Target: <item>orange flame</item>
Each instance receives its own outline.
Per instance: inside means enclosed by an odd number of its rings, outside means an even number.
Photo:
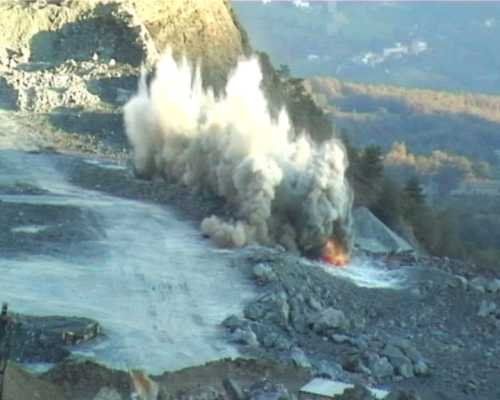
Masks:
[[[329,239],[325,244],[322,249],[321,254],[321,260],[327,263],[337,267],[344,267],[349,261],[349,256],[347,252],[342,245],[338,244],[334,239]]]

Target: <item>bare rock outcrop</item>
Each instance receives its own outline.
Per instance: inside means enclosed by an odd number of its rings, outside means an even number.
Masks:
[[[191,62],[201,62],[205,85],[220,87],[241,54],[250,51],[245,35],[240,28],[226,0],[208,0],[203,2],[192,0],[170,0],[166,2],[147,0],[136,2],[128,0],[29,0],[21,1],[7,0],[0,3],[0,108],[33,112],[46,112],[74,110],[115,110],[125,102],[135,89],[135,82],[142,65],[152,66],[168,45],[176,56],[186,55]]]

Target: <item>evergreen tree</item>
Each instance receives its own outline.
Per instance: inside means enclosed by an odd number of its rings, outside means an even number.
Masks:
[[[401,190],[396,183],[387,178],[385,178],[382,183],[379,197],[371,209],[376,216],[383,222],[391,228],[395,228],[399,225],[402,214],[402,199]]]
[[[409,200],[413,201],[416,205],[420,206],[425,204],[425,195],[422,188],[420,181],[417,176],[413,176],[407,180],[404,190]]]
[[[365,148],[361,157],[360,164],[361,173],[365,180],[374,182],[378,183],[381,181],[383,174],[383,161],[382,150],[380,146],[372,145]]]

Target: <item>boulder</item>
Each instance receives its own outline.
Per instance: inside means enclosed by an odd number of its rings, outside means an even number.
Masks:
[[[225,378],[223,381],[223,386],[230,400],[244,400],[245,396],[243,391],[240,385],[234,380],[229,378]]]
[[[291,352],[291,359],[295,365],[302,367],[307,369],[312,367],[312,366],[306,355],[302,349],[297,347],[294,347]]]
[[[363,386],[359,385],[355,385],[354,387],[348,388],[344,391],[342,395],[334,397],[340,400],[375,400],[376,398],[369,389]]]
[[[482,277],[475,277],[469,281],[469,285],[471,289],[484,293],[488,284],[488,280],[486,278]]]
[[[244,328],[246,329],[236,329],[233,333],[232,338],[236,343],[249,346],[252,347],[258,347],[259,343],[257,337],[253,331],[249,328]]]
[[[274,384],[266,380],[261,381],[256,383],[249,388],[248,393],[248,400],[278,400],[289,399],[290,395],[287,389],[284,385],[280,384]]]
[[[386,396],[385,400],[420,400],[420,397],[415,394],[414,392],[410,391],[406,391],[398,389],[397,390],[391,391],[387,397]]]
[[[248,319],[256,321],[264,320],[278,324],[280,326],[284,327],[288,326],[288,323],[290,315],[290,307],[287,300],[287,296],[285,292],[282,291],[277,293],[264,296],[257,301],[249,304],[244,311],[244,316]]]
[[[493,279],[487,282],[486,287],[486,289],[488,292],[495,293],[499,291],[500,291],[500,279],[496,278],[498,279]]]
[[[292,342],[278,329],[269,324],[255,322],[251,326],[253,331],[257,337],[260,344],[265,348],[273,348],[279,351],[289,350],[292,346]]]
[[[276,275],[273,270],[271,266],[267,265],[268,264],[258,263],[253,269],[253,275],[256,280],[259,284],[266,284],[272,282],[277,279]]]
[[[495,312],[497,308],[496,304],[495,303],[484,300],[480,303],[478,314],[479,317],[486,317]]]
[[[398,348],[394,346],[390,345],[386,345],[383,351],[382,350],[382,355],[387,357],[394,368],[396,373],[401,376],[405,378],[411,378],[414,374],[414,367],[411,360],[403,354],[403,352]]]
[[[364,207],[359,207],[353,211],[353,225],[354,247],[369,253],[380,254],[414,252],[414,248],[405,240],[399,236],[378,219],[370,210]]]
[[[449,287],[459,289],[466,290],[468,285],[468,282],[466,278],[462,276],[458,275],[452,275],[448,280],[448,285]]]
[[[381,379],[388,378],[393,376],[395,371],[388,358],[386,357],[377,357],[371,365],[369,366],[371,370],[374,377]]]
[[[309,322],[313,329],[316,333],[325,335],[331,333],[335,331],[343,331],[347,330],[349,326],[349,322],[342,311],[330,307],[316,313],[312,315]]]
[[[239,328],[243,329],[247,327],[249,325],[248,321],[245,320],[235,315],[231,315],[222,322],[223,326],[228,329],[232,332]]]
[[[420,376],[428,375],[431,372],[427,363],[421,359],[414,363],[414,371],[415,375]]]

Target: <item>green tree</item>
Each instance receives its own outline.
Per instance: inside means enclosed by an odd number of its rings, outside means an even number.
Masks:
[[[262,87],[270,106],[270,112],[276,118],[279,112],[284,106],[287,110],[296,133],[301,133],[305,131],[310,135],[313,140],[320,142],[331,138],[333,134],[333,125],[326,113],[315,103],[312,97],[307,91],[304,85],[304,79],[290,76],[290,69],[285,65],[281,65],[279,69],[275,70],[267,53],[261,52],[258,55],[261,68],[263,74]]]
[[[403,209],[401,188],[397,184],[388,178],[384,178],[382,183],[379,197],[371,209],[374,214],[383,222],[391,228],[396,229],[400,225]]]
[[[409,200],[414,202],[418,206],[425,204],[425,195],[421,185],[420,181],[417,176],[413,176],[407,180],[404,190]]]
[[[383,175],[383,159],[382,150],[380,146],[372,145],[365,148],[362,154],[360,161],[360,171],[366,180],[380,182]]]

